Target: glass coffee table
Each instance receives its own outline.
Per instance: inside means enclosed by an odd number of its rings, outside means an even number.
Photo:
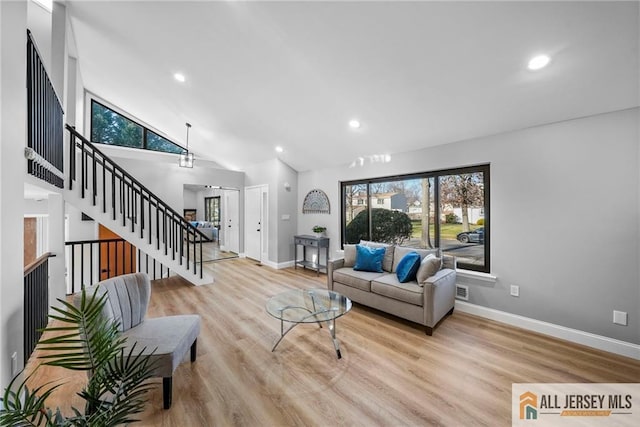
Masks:
[[[275,344],[272,350],[273,352],[286,334],[299,324],[304,323],[317,323],[322,329],[322,322],[327,323],[338,359],[342,358],[338,342],[335,335],[335,327],[336,319],[347,313],[351,309],[352,304],[350,299],[336,292],[318,288],[319,289],[292,290],[278,294],[270,298],[266,304],[266,309],[269,314],[281,321],[281,336]],[[284,322],[293,323],[285,332],[284,328]]]

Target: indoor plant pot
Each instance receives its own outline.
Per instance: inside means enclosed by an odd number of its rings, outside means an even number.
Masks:
[[[317,225],[312,228],[312,229],[317,238],[324,237],[326,229],[326,227]]]

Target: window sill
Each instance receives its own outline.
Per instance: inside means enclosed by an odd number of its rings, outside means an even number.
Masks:
[[[497,280],[497,276],[493,275],[494,274],[480,272],[469,270],[460,269],[456,269],[456,274],[459,276],[486,282],[495,283]]]

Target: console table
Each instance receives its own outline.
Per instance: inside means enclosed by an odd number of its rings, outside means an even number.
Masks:
[[[316,270],[318,277],[321,269],[323,269],[327,272],[327,265],[321,263],[320,254],[320,249],[325,248],[325,264],[329,259],[329,243],[330,239],[326,237],[317,237],[309,235],[294,235],[295,257],[294,265],[295,269],[299,266]],[[307,247],[315,248],[317,256],[316,262],[310,261],[306,259]],[[297,253],[298,255],[298,245],[302,245],[303,249],[302,259],[298,260]]]

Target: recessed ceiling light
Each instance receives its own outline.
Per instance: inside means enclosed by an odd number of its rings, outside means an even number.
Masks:
[[[280,153],[284,152],[284,151],[283,147],[279,146],[276,146],[275,149],[276,152]]]
[[[175,79],[180,82],[185,82],[186,79],[184,75],[180,73],[175,73],[174,76]]]
[[[531,70],[538,70],[543,68],[548,65],[550,61],[550,57],[546,55],[540,55],[534,57],[530,60],[528,64],[528,68]]]
[[[358,120],[357,120],[354,119],[349,121],[349,125],[352,129],[356,129],[360,128],[361,124]]]

